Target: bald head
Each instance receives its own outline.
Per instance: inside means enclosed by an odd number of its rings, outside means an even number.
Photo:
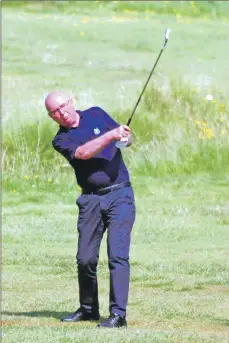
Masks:
[[[45,105],[48,112],[52,112],[53,111],[61,105],[67,103],[69,99],[69,96],[64,93],[65,92],[59,91],[56,91],[49,93],[45,100]]]
[[[61,91],[56,91],[49,93],[45,100],[45,106],[48,112],[48,115],[61,126],[69,128],[73,127],[77,127],[79,124],[80,116],[75,109],[73,102],[73,99],[71,98],[63,92]]]

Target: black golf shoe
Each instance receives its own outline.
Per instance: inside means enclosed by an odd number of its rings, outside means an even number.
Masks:
[[[117,314],[111,313],[110,317],[106,319],[101,323],[97,325],[97,327],[112,328],[114,328],[127,327],[127,323],[126,318],[121,316]]]
[[[86,312],[81,308],[80,307],[77,311],[71,314],[70,314],[66,317],[61,319],[62,322],[77,322],[81,321],[94,320],[96,321],[100,319],[100,315],[98,311],[96,311],[92,313],[91,314]]]

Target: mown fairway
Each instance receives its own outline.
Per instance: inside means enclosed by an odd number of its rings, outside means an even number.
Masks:
[[[227,343],[229,339],[229,186],[229,126],[228,109],[229,81],[228,2],[220,2],[217,8],[203,2],[189,2],[181,7],[179,2],[114,2],[107,4],[96,2],[49,2],[45,7],[39,2],[3,7],[3,81],[2,85],[3,135],[3,272],[3,342],[47,343],[96,342],[144,342],[212,342]],[[121,122],[126,121],[162,45],[164,31],[169,26],[172,30],[171,37],[150,86],[133,122],[134,146],[123,153],[129,167],[136,196],[137,217],[132,236],[131,255],[131,280],[128,313],[128,330],[103,330],[95,328],[95,323],[86,322],[74,325],[62,325],[60,318],[78,307],[78,290],[75,262],[77,242],[77,211],[75,200],[80,191],[76,186],[73,173],[64,160],[52,150],[51,141],[57,128],[46,116],[43,104],[45,95],[56,88],[72,93],[76,100],[76,107],[83,109],[93,105],[101,106]],[[108,316],[109,278],[106,253],[106,237],[103,238],[98,271],[101,315]],[[209,92],[215,100],[208,104],[205,98]]]

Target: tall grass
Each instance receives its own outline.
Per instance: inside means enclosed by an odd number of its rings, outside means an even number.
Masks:
[[[223,173],[228,171],[229,159],[229,151],[228,147],[229,137],[229,121],[226,100],[220,93],[215,92],[217,100],[209,102],[198,93],[198,89],[194,88],[180,80],[176,81],[172,80],[169,89],[163,92],[155,85],[147,91],[144,101],[146,110],[145,115],[137,118],[137,145],[136,143],[137,154],[132,154],[132,165],[135,173],[157,176],[165,176],[171,174],[175,175],[182,174],[194,174],[198,172],[212,172]],[[150,120],[145,119],[150,116]]]
[[[180,80],[176,81],[172,79],[168,89],[161,89],[155,82],[146,92],[143,102],[140,106],[132,122],[134,141],[133,147],[123,151],[126,160],[132,173],[136,175],[143,175],[157,177],[173,175],[188,175],[200,172],[209,173],[228,173],[229,159],[229,131],[228,102],[221,93],[214,92],[216,100],[209,102],[197,90]],[[9,128],[3,135],[3,153],[2,162],[4,173],[3,180],[10,186],[17,177],[34,182],[34,178],[41,180],[51,179],[54,184],[61,183],[65,177],[69,180],[70,171],[66,160],[54,151],[51,142],[55,131],[53,122],[48,118],[42,122],[31,121],[14,128]],[[126,122],[128,112],[120,112],[114,115],[115,119],[121,123]]]
[[[3,180],[6,188],[14,189],[39,183],[41,187],[67,186],[75,184],[74,173],[62,156],[54,151],[51,142],[57,130],[56,124],[44,116],[44,107],[42,99],[49,91],[57,88],[67,90],[72,89],[74,93],[93,93],[91,104],[103,107],[109,103],[105,109],[120,123],[126,123],[137,89],[148,73],[151,61],[157,52],[157,29],[163,30],[162,15],[155,14],[155,21],[146,21],[144,15],[153,15],[153,5],[166,14],[172,8],[179,6],[187,9],[192,7],[203,8],[206,12],[215,7],[228,6],[228,3],[182,2],[125,2],[111,1],[101,2],[36,1],[20,2],[3,1],[3,7],[20,6],[20,8],[4,9],[3,14],[4,23],[3,68],[3,126],[2,149]],[[203,20],[193,20],[192,26],[181,24],[174,15],[165,17],[166,23],[174,27],[176,38],[169,46],[169,55],[164,53],[163,60],[154,76],[155,83],[151,82],[138,109],[131,126],[135,141],[131,148],[122,150],[132,175],[158,177],[174,175],[188,175],[200,172],[207,173],[224,173],[228,172],[229,146],[228,100],[225,95],[227,91],[225,84],[227,77],[226,61],[227,51],[222,49],[226,46],[226,22],[212,20],[210,25]],[[206,89],[205,79],[198,79],[199,73],[206,77],[212,78],[212,84],[216,79],[225,92],[213,89],[210,81],[206,82],[214,97],[212,102],[205,101]],[[123,11],[129,19],[132,15],[128,8],[140,13],[144,13],[140,20],[119,22],[117,11]],[[205,51],[200,54],[205,63],[199,59],[201,44],[211,34],[213,47],[205,46]],[[170,58],[174,63],[174,73],[183,73],[185,77],[178,79],[170,74]],[[191,73],[195,75],[190,82],[197,84],[196,88],[185,81]],[[93,17],[93,21],[81,15],[88,11]],[[160,79],[160,72],[166,75],[166,80]],[[209,72],[213,66],[217,69],[217,73]],[[55,11],[59,12],[59,16],[52,16]],[[97,20],[100,13],[103,20]],[[41,15],[45,10],[49,15]],[[120,98],[125,105],[121,107]],[[152,38],[150,31],[154,29]],[[179,50],[182,43],[183,51]],[[217,64],[211,62],[217,59]],[[73,18],[74,13],[79,13]]]

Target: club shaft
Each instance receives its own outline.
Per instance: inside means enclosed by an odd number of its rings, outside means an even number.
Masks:
[[[156,61],[153,67],[147,80],[139,97],[135,106],[129,119],[128,120],[127,124],[125,125],[129,126],[132,120],[134,114],[139,103],[144,92],[151,77],[153,73],[153,71],[154,71],[159,60],[162,53],[167,42],[168,41],[166,41],[158,56]]]

